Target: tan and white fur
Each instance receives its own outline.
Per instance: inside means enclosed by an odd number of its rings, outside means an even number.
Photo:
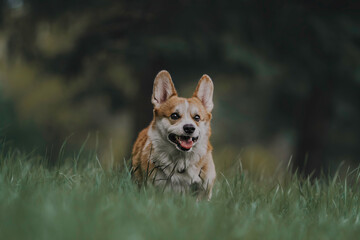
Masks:
[[[195,191],[200,199],[204,197],[210,199],[216,175],[215,168],[212,156],[212,147],[209,141],[211,133],[210,122],[212,117],[213,101],[213,85],[212,81],[208,75],[203,75],[200,80],[194,93],[191,98],[183,98],[178,96],[170,75],[167,71],[163,70],[157,74],[154,82],[152,98],[152,102],[154,107],[153,114],[153,120],[147,128],[141,131],[133,147],[132,156],[133,177],[138,184],[151,183],[167,191],[172,191],[180,193]]]

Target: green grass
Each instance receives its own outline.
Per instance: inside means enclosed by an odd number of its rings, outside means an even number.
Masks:
[[[128,170],[103,170],[96,158],[77,155],[59,167],[43,167],[44,158],[11,151],[0,155],[0,239],[156,239],[292,239],[356,239],[360,234],[360,207],[359,170],[348,172],[346,178],[341,181],[338,177],[328,178],[324,177],[312,183],[296,176],[291,176],[282,182],[257,180],[243,173],[223,175],[219,173],[212,200],[197,202],[193,197],[159,193],[151,188],[138,190],[131,180]]]

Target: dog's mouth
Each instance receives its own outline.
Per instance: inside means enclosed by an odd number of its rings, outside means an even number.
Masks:
[[[175,134],[171,133],[168,137],[171,142],[175,143],[178,148],[183,151],[189,151],[197,141],[198,139],[198,137],[183,136],[179,136]]]

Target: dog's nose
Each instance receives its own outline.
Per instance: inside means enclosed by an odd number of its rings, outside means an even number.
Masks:
[[[195,126],[191,124],[186,124],[183,126],[183,130],[184,128],[185,133],[190,134],[192,134],[195,130]]]

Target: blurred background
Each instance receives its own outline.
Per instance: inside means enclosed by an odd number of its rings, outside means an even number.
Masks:
[[[241,162],[241,167],[271,175],[286,167],[290,159],[293,166],[305,174],[334,171],[340,163],[353,167],[360,164],[360,7],[356,1],[304,0],[272,1],[268,0],[210,1],[142,1],[90,0],[0,0],[0,138],[6,139],[6,144],[25,151],[35,151],[48,157],[51,162],[56,163],[60,147],[66,142],[66,152],[77,151],[86,141],[86,149],[98,148],[100,161],[112,164],[129,158],[136,134],[152,120],[152,106],[150,101],[154,77],[162,68],[169,71],[180,95],[190,97],[203,73],[210,75],[215,85],[212,140],[217,171],[224,171]]]

